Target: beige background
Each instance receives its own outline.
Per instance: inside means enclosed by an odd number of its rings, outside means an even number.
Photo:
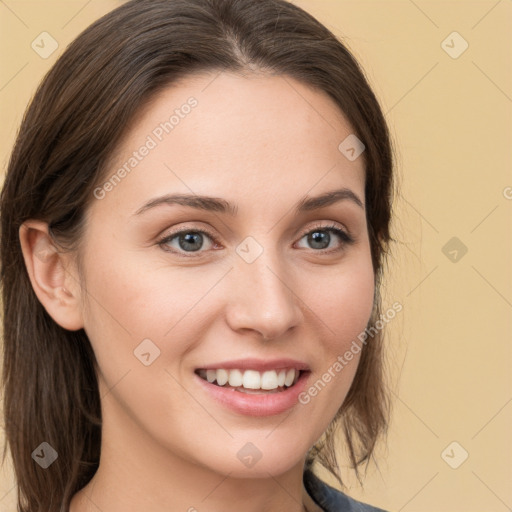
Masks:
[[[461,1],[384,1],[304,0],[295,2],[310,11],[344,40],[364,66],[387,115],[397,147],[401,194],[396,203],[395,243],[385,287],[384,310],[397,300],[405,308],[388,327],[389,366],[393,379],[394,415],[387,444],[380,447],[376,457],[379,466],[370,465],[364,491],[352,480],[348,492],[357,498],[393,511],[475,511],[500,512],[512,509],[512,387],[511,383],[512,255],[512,85],[512,36],[512,4],[511,0]],[[26,1],[0,0],[1,53],[0,98],[2,121],[0,128],[0,158],[3,173],[22,113],[38,82],[64,48],[86,25],[122,2],[108,1]],[[0,512],[14,512],[14,481],[8,466],[0,474]],[[54,54],[43,60],[30,46],[42,31],[50,33],[60,45]],[[456,470],[449,466],[460,462],[464,449],[470,455]],[[457,59],[450,57],[462,49],[465,39],[469,46]],[[452,237],[457,237],[453,244],[442,250]],[[462,256],[462,244],[468,249]]]

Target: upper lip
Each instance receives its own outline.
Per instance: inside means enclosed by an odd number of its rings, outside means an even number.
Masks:
[[[310,367],[305,363],[289,358],[271,359],[245,358],[247,359],[242,359],[219,362],[205,365],[196,369],[234,369],[263,371],[267,370],[288,369],[293,368],[297,370],[307,371]]]

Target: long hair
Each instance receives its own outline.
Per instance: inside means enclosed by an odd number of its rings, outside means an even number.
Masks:
[[[42,81],[24,115],[9,163],[0,199],[1,245],[0,253],[4,341],[2,381],[6,442],[13,460],[20,512],[67,512],[72,496],[88,483],[98,468],[101,442],[101,411],[94,353],[84,330],[68,331],[52,320],[34,293],[24,262],[19,239],[19,227],[29,218],[47,222],[56,243],[71,250],[79,247],[84,225],[84,215],[93,198],[93,190],[104,181],[108,163],[137,113],[160,91],[196,71],[267,72],[292,77],[329,95],[347,118],[357,137],[364,143],[366,213],[375,282],[375,302],[370,324],[378,318],[380,310],[379,290],[384,258],[389,248],[393,171],[392,145],[383,113],[360,67],[345,45],[316,19],[298,7],[284,0],[131,0],[89,25],[68,47]],[[381,330],[363,348],[356,375],[344,402],[322,440],[307,453],[307,467],[317,461],[331,471],[343,486],[334,450],[335,432],[343,431],[351,464],[359,478],[358,467],[371,457],[376,441],[387,430],[389,401],[384,382]],[[57,451],[59,462],[44,470],[32,460],[31,453],[45,440]]]

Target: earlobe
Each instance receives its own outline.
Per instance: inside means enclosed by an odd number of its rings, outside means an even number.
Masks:
[[[72,254],[59,251],[48,232],[48,224],[42,221],[30,220],[25,222],[20,226],[19,233],[20,242],[26,267],[34,292],[43,306],[56,323],[67,330],[77,330],[84,327],[81,308],[79,279],[73,264]]]

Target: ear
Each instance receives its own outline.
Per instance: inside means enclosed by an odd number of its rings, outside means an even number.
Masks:
[[[45,309],[55,322],[65,329],[73,331],[84,327],[81,306],[81,294],[79,278],[71,253],[60,252],[50,237],[48,230],[48,224],[42,221],[30,220],[25,222],[20,226],[19,235],[22,250],[25,263],[34,292]]]

